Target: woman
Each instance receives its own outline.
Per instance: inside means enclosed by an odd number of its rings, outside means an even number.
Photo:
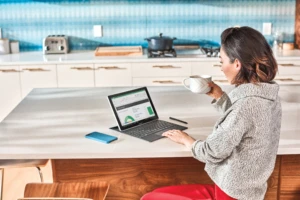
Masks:
[[[196,140],[184,132],[177,130],[168,131],[162,134],[173,141],[186,146],[191,149],[193,156],[200,161],[205,163],[205,170],[216,185],[191,185],[173,186],[156,189],[152,192],[145,195],[141,200],[180,199],[185,200],[192,199],[209,199],[224,200],[228,199],[255,200],[263,200],[267,189],[267,181],[271,174],[274,168],[280,135],[281,119],[281,105],[278,95],[279,87],[273,80],[277,72],[277,64],[270,47],[261,33],[249,27],[242,27],[238,28],[228,28],[221,35],[221,44],[220,57],[222,66],[221,68],[229,82],[236,87],[227,95],[219,86],[212,82],[210,83],[211,91],[207,94],[215,99],[211,103],[223,114],[217,122],[212,132],[205,141]]]

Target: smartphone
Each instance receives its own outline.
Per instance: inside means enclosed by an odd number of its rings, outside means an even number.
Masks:
[[[103,143],[107,143],[106,144],[118,139],[117,137],[102,133],[98,132],[93,132],[91,133],[90,133],[84,136],[86,137],[86,138],[98,141]]]

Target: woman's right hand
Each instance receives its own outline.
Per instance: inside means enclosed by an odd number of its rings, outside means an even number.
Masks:
[[[221,87],[214,83],[215,82],[210,82],[209,81],[208,86],[212,88],[211,89],[208,93],[206,93],[207,95],[212,97],[212,98],[216,99],[220,98],[223,94],[224,93],[221,88]]]

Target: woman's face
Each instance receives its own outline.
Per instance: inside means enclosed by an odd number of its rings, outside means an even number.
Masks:
[[[233,80],[240,70],[240,63],[237,59],[232,63],[231,63],[229,58],[222,48],[221,46],[220,52],[220,56],[221,70],[225,75],[229,83],[232,84],[232,80]]]

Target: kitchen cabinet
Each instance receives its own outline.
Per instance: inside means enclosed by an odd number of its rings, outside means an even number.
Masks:
[[[20,71],[19,66],[0,66],[0,92],[1,96],[0,101],[0,121],[2,121],[14,108],[21,100],[21,96],[20,75]]]
[[[107,64],[96,64],[94,65],[95,69],[95,86],[97,87],[110,86],[131,86],[132,84],[131,71],[131,64],[129,63],[111,63]]]
[[[9,65],[0,65],[0,80],[1,86],[0,90],[1,94],[0,104],[0,121],[21,101],[22,97],[24,97],[34,88],[61,87],[92,87],[121,86],[171,86],[182,85],[182,80],[192,75],[212,75],[212,80],[219,85],[228,85],[227,80],[220,68],[221,64],[215,59],[208,59],[198,60],[188,59],[183,60],[179,58],[177,59],[148,59],[136,61],[128,59],[123,62],[112,59],[103,63],[101,60],[95,60],[95,62],[80,63],[72,64],[67,61],[50,64],[43,62],[35,62],[23,64],[13,66]],[[281,85],[300,85],[300,59],[281,58],[278,60],[279,68],[275,81]]]
[[[32,65],[28,66],[20,66],[20,77],[21,85],[22,95],[23,99],[33,88],[44,88],[57,87],[56,65]]]
[[[95,86],[94,75],[94,64],[58,64],[57,67],[57,79],[58,87],[93,87]]]
[[[168,85],[172,86],[173,85],[180,85],[183,79],[191,75],[191,66],[190,62],[148,62],[146,63],[133,63],[132,66],[132,77],[133,85],[136,86],[155,86],[164,85],[164,86]]]

